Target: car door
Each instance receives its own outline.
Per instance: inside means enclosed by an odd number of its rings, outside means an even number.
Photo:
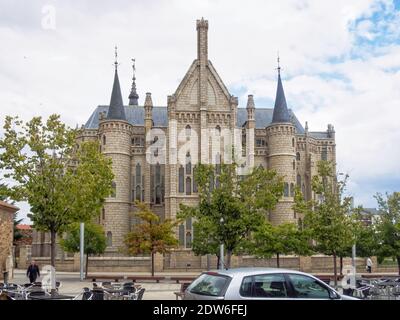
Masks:
[[[289,287],[289,296],[294,299],[307,300],[331,300],[331,289],[322,282],[312,277],[301,274],[289,273],[285,274]]]
[[[268,274],[264,274],[248,276],[243,277],[239,292],[240,299],[253,300],[282,300],[291,299],[288,295],[288,285],[286,279],[282,273],[270,273]]]

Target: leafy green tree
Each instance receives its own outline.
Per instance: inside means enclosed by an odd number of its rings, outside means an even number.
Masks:
[[[277,226],[274,226],[269,223],[265,223],[258,228],[254,233],[249,243],[249,251],[258,257],[265,258],[269,258],[276,254],[277,267],[280,268],[280,255],[285,254],[309,255],[313,252],[310,244],[310,240],[305,232],[299,229],[298,226],[292,223],[284,223]]]
[[[23,234],[21,232],[18,228],[18,226],[23,220],[24,219],[19,219],[17,218],[17,214],[15,214],[14,217],[13,225],[14,229],[13,234],[13,239],[14,243],[19,240],[23,238]]]
[[[106,248],[106,239],[104,230],[102,226],[94,223],[87,222],[84,226],[84,252],[86,255],[86,263],[85,272],[86,278],[88,273],[89,260],[89,256],[94,255],[98,255],[104,253]],[[80,223],[74,223],[69,226],[66,233],[65,238],[61,239],[60,244],[64,251],[73,253],[80,252]]]
[[[197,255],[205,255],[212,254],[217,256],[217,269],[220,263],[220,251],[219,249],[220,245],[217,241],[214,236],[217,231],[217,225],[213,224],[212,220],[207,217],[203,217],[198,220],[193,222],[193,237],[192,248],[193,252]]]
[[[174,230],[177,224],[178,223],[168,219],[161,221],[158,215],[157,215],[151,211],[147,204],[136,201],[136,205],[138,210],[135,216],[140,219],[139,223],[135,225],[133,230],[127,234],[124,241],[127,249],[127,252],[132,255],[143,254],[151,254],[151,273],[154,277],[154,255],[157,253],[167,253],[178,244]]]
[[[304,227],[308,229],[314,242],[314,250],[323,254],[333,256],[335,283],[337,287],[337,256],[354,244],[356,235],[355,230],[356,227],[354,219],[349,213],[351,210],[351,198],[344,196],[347,177],[343,180],[337,181],[331,163],[326,161],[320,161],[318,164],[318,175],[314,176],[312,180],[312,189],[315,193],[317,200],[305,201],[300,197],[295,197],[295,204],[294,209],[298,212],[302,213],[304,217]]]
[[[98,141],[83,142],[79,145],[75,144],[77,131],[69,128],[61,122],[58,115],[51,115],[44,123],[41,117],[34,117],[31,121],[24,123],[16,117],[6,116],[4,127],[4,136],[0,141],[0,169],[5,170],[4,177],[14,180],[13,186],[6,189],[6,195],[16,201],[27,201],[31,207],[30,217],[33,223],[33,227],[39,231],[50,232],[51,238],[51,265],[55,265],[56,234],[64,231],[71,223],[79,221],[90,221],[92,217],[98,215],[106,197],[111,194],[113,174],[111,168],[111,160],[100,154]]]
[[[224,244],[227,256],[226,266],[230,268],[231,255],[242,250],[248,237],[259,226],[266,222],[266,213],[274,207],[283,194],[283,180],[273,171],[269,171],[259,167],[253,169],[250,174],[242,177],[238,176],[236,164],[222,164],[217,166],[200,164],[197,168],[195,176],[199,192],[199,204],[195,207],[181,205],[179,216],[183,218],[192,217],[203,227],[202,233],[207,235],[208,242],[206,246],[197,244],[203,239],[194,237],[194,244],[193,248],[196,254],[215,254],[217,245]]]
[[[379,262],[382,262],[384,258],[391,257],[397,260],[399,276],[400,274],[400,192],[394,192],[391,194],[386,194],[386,198],[381,194],[377,194],[376,198],[378,202],[378,209],[380,213],[380,219],[377,226],[379,243],[379,247],[377,251]]]

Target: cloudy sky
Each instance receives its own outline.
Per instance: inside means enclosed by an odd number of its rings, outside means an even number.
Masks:
[[[144,1],[120,0],[108,1],[0,0],[0,120],[2,124],[6,115],[18,115],[24,119],[57,113],[71,126],[85,123],[96,105],[109,103],[113,74],[114,46],[118,45],[120,67],[119,72],[123,95],[127,103],[131,81],[131,57],[136,58],[137,85],[142,105],[146,92],[152,92],[154,105],[166,105],[166,96],[173,93],[196,55],[196,19],[203,17],[209,20],[209,57],[232,94],[239,97],[239,107],[245,107],[247,94],[254,94],[257,107],[272,107],[276,88],[276,55],[280,53],[285,92],[288,103],[302,123],[308,121],[311,131],[326,131],[327,124],[332,123],[336,128],[338,171],[350,174],[348,192],[355,197],[355,203],[370,207],[377,206],[373,196],[377,192],[400,191],[400,0],[337,0],[333,1],[307,0],[268,1],[262,0],[232,1],[212,0],[192,1],[184,0]],[[27,205],[22,205],[23,216],[29,209]]]

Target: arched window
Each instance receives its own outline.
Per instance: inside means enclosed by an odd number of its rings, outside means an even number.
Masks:
[[[284,183],[284,196],[287,197],[289,196],[289,187],[288,183]]]
[[[216,132],[217,136],[220,136],[221,132],[221,128],[218,124],[216,127]]]
[[[161,182],[161,167],[159,163],[156,164],[155,173],[156,185],[159,185]]]
[[[157,204],[161,204],[161,188],[162,187],[158,186],[156,188],[156,199],[155,203]]]
[[[290,196],[293,197],[294,197],[295,194],[294,185],[292,182],[290,185]]]
[[[216,174],[221,174],[221,157],[220,153],[217,153],[216,156],[216,160],[215,158],[216,163],[215,168]]]
[[[185,132],[186,138],[190,138],[191,134],[191,126],[189,125],[188,124],[185,128]]]
[[[106,240],[108,248],[109,247],[113,246],[112,245],[112,233],[113,232],[109,231],[108,230]]]
[[[135,199],[139,201],[141,201],[141,189],[140,185],[137,185],[136,188],[136,194]]]
[[[186,195],[191,195],[191,179],[192,178],[188,177],[186,179]]]
[[[107,136],[103,135],[103,145],[106,145],[106,137]]]
[[[298,151],[296,154],[296,160],[299,161],[300,161],[301,157],[300,159],[300,154]]]
[[[301,178],[300,174],[297,174],[296,180],[296,184],[299,189],[301,188]]]
[[[306,199],[306,190],[304,182],[302,185],[302,190],[303,198]]]
[[[292,147],[295,147],[295,140],[296,139],[292,138]]]
[[[116,196],[116,184],[113,180],[112,185],[112,190],[111,197],[115,198]]]
[[[292,163],[293,169],[294,171],[295,169],[295,163],[294,159]]]
[[[187,152],[186,155],[186,174],[191,174],[192,172],[191,161],[191,157],[190,152]]]
[[[183,224],[182,223],[179,227],[179,245],[183,247],[185,244],[185,229]]]
[[[196,166],[194,166],[193,171],[193,192],[196,193],[198,192],[198,188],[196,180],[196,168],[197,170]]]
[[[105,220],[105,209],[103,206],[102,211],[102,220]]]
[[[136,169],[136,184],[141,184],[141,165],[138,163],[137,162]]]
[[[184,170],[183,166],[180,166],[179,171],[179,192],[182,193],[184,192]]]
[[[192,240],[192,236],[191,232],[187,231],[189,232],[186,232],[186,248],[191,248]]]
[[[191,230],[192,228],[192,217],[191,219],[190,217],[186,219],[186,228],[187,230]]]
[[[323,148],[322,146],[321,159],[321,160],[326,161],[327,161],[327,148],[325,145]]]

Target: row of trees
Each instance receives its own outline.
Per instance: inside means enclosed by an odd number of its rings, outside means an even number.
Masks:
[[[232,254],[252,254],[258,257],[268,258],[275,256],[279,268],[279,256],[285,254],[308,255],[320,253],[333,257],[334,274],[337,275],[337,258],[343,267],[342,259],[351,255],[352,244],[357,244],[358,256],[366,257],[376,255],[381,259],[385,257],[393,257],[400,261],[399,232],[400,198],[398,192],[385,198],[379,194],[377,198],[382,218],[375,225],[366,225],[363,221],[361,213],[362,207],[352,208],[351,198],[344,195],[348,176],[338,182],[331,163],[322,160],[318,165],[318,174],[312,179],[312,188],[316,198],[306,201],[300,191],[296,190],[294,210],[300,219],[301,224],[287,223],[276,226],[271,225],[266,217],[269,211],[273,209],[283,193],[283,180],[275,172],[256,167],[249,175],[242,177],[236,176],[236,165],[221,165],[216,176],[216,168],[211,165],[200,165],[196,171],[196,179],[199,192],[199,205],[195,207],[181,205],[179,217],[183,219],[190,217],[195,218],[193,248],[196,255],[215,254],[219,258],[219,245],[223,244],[226,249],[227,259],[226,266],[229,268]]]
[[[8,198],[17,201],[27,201],[31,208],[30,218],[35,229],[40,231],[49,232],[51,236],[51,264],[55,266],[56,235],[67,231],[75,222],[89,222],[99,215],[106,196],[111,195],[113,174],[111,168],[111,161],[102,155],[99,151],[99,144],[95,141],[82,142],[80,146],[76,144],[77,130],[69,128],[61,122],[58,115],[52,115],[44,122],[41,117],[36,117],[25,123],[16,117],[6,117],[4,127],[4,135],[0,140],[0,168],[3,172],[3,176],[11,181],[10,185],[0,184],[0,197]]]
[[[350,255],[352,244],[357,243],[358,254],[362,256],[378,255],[380,259],[391,257],[397,259],[400,273],[400,193],[377,197],[381,219],[375,226],[365,226],[359,219],[361,208],[352,209],[350,198],[345,197],[346,177],[338,182],[330,163],[322,161],[318,164],[318,174],[312,179],[312,189],[317,197],[306,202],[298,189],[296,193],[294,210],[298,216],[303,218],[301,225],[288,223],[273,227],[268,221],[267,216],[283,195],[284,184],[282,178],[274,172],[258,167],[246,176],[237,176],[236,164],[214,166],[199,164],[195,176],[199,193],[199,204],[195,207],[181,205],[178,221],[162,220],[143,204],[137,203],[140,223],[126,237],[126,251],[131,254],[145,254],[165,253],[177,244],[174,234],[177,224],[187,218],[194,218],[194,236],[193,249],[196,254],[219,254],[218,245],[224,244],[227,255],[226,266],[230,266],[232,255],[247,253],[262,257],[277,256],[277,266],[279,266],[279,256],[283,254],[308,255],[317,252],[332,256],[336,275],[336,260]],[[110,160],[103,156],[96,141],[81,142],[79,147],[76,143],[77,131],[66,127],[55,114],[44,123],[39,116],[26,123],[12,117],[6,117],[3,136],[0,140],[0,168],[4,173],[4,177],[14,181],[10,187],[0,183],[0,197],[7,198],[17,201],[28,201],[31,207],[31,217],[35,229],[51,233],[51,264],[55,264],[56,234],[70,233],[63,245],[67,251],[77,250],[76,245],[77,230],[76,223],[92,221],[99,214],[105,198],[111,194],[113,177]],[[99,237],[95,250],[91,250],[89,241],[87,254],[104,252],[105,240]],[[90,232],[104,235],[103,230],[88,227],[88,239],[92,239]]]

